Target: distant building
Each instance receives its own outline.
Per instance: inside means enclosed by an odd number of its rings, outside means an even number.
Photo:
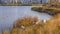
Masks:
[[[53,3],[58,0],[0,0],[0,4],[8,4],[13,3],[13,4],[17,3],[28,4],[44,4],[49,3]]]
[[[41,4],[43,2],[40,0],[32,0],[32,3],[35,4]]]
[[[32,0],[20,0],[22,4],[31,4],[32,2]]]
[[[14,4],[19,2],[20,4],[20,0],[0,0],[0,4],[8,4],[13,3]]]
[[[39,4],[44,4],[48,3],[47,0],[32,0],[32,2]]]
[[[0,3],[3,4],[10,4],[12,0],[0,0]]]
[[[55,4],[59,2],[59,0],[49,0],[49,2],[48,0],[49,4]]]
[[[42,0],[42,4],[46,4],[47,2],[47,0]]]
[[[1,0],[0,0],[0,4],[2,4]]]

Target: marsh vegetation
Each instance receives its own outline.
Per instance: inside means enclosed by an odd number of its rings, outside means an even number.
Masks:
[[[15,25],[14,23],[12,30],[9,31],[11,32],[5,31],[3,31],[3,34],[60,34],[60,14],[58,14],[56,15],[49,20],[45,23],[43,23],[39,22],[38,21],[38,18],[36,17],[26,17],[28,18],[25,17],[21,19],[18,19],[16,23]],[[20,27],[23,25],[25,28]],[[37,24],[36,25],[37,22],[39,23]],[[35,23],[33,23],[34,21]]]

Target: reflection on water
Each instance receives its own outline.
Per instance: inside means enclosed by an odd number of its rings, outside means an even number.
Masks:
[[[13,22],[19,18],[21,18],[25,16],[36,16],[41,20],[39,21],[46,19],[47,20],[53,16],[51,16],[45,13],[41,13],[35,12],[31,10],[32,6],[0,6],[0,31],[3,29],[7,29],[12,28]]]

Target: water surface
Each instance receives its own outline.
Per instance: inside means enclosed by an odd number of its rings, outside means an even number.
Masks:
[[[0,31],[3,29],[7,29],[12,28],[13,24],[13,22],[19,18],[21,18],[25,16],[33,16],[31,17],[36,16],[38,17],[40,21],[46,19],[47,20],[51,18],[52,16],[49,15],[45,13],[41,13],[35,12],[31,10],[32,6],[0,6]]]

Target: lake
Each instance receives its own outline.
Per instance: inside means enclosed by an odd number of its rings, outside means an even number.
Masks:
[[[52,16],[49,15],[45,13],[41,13],[37,12],[31,10],[32,6],[0,6],[0,31],[3,29],[11,29],[13,25],[13,22],[17,20],[19,18],[21,18],[25,16],[33,16],[31,17],[36,16],[37,16],[40,21],[44,20],[45,18],[47,20],[51,18]]]

